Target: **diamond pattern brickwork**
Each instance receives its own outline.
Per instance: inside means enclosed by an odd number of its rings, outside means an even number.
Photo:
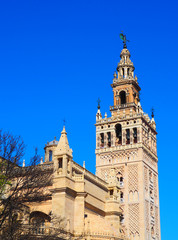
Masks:
[[[136,164],[131,164],[133,165],[129,165],[128,168],[128,188],[129,192],[132,191],[132,192],[137,191],[138,191],[138,165]]]
[[[139,226],[139,204],[130,204],[129,207],[129,231],[133,233],[133,234],[138,233],[138,235],[140,231]]]

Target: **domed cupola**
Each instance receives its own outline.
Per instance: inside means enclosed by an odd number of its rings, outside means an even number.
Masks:
[[[128,49],[124,48],[121,52],[120,57],[121,58],[119,63],[118,64],[117,69],[118,75],[118,79],[133,79],[134,77],[134,68],[135,70],[133,63],[130,58],[130,53]]]

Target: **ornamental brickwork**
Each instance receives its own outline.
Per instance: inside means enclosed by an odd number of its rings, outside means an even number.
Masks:
[[[136,75],[134,75],[134,66],[130,58],[130,52],[125,46],[120,55],[120,59],[111,86],[113,91],[114,105],[110,107],[111,116],[109,118],[107,114],[102,118],[101,110],[99,105],[96,117],[96,175],[108,182],[110,169],[114,167],[118,183],[121,189],[121,195],[120,202],[122,210],[123,219],[122,224],[124,225],[126,235],[129,239],[152,240],[161,240],[160,231],[159,202],[158,179],[158,165],[156,135],[156,126],[153,112],[151,119],[147,114],[143,112],[140,101],[140,89]]]

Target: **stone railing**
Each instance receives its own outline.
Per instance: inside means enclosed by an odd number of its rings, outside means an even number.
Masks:
[[[74,180],[77,181],[83,181],[84,179],[84,175],[82,174],[75,174],[73,177]]]
[[[126,104],[122,104],[114,106],[110,106],[110,110],[114,110],[121,109],[127,107],[136,106],[136,104],[134,103],[124,103]]]
[[[97,119],[96,124],[106,123],[108,122],[112,122],[112,123],[116,122],[121,119],[129,119],[127,120],[143,116],[143,113],[139,112],[141,113],[132,113],[131,115],[129,114],[125,114],[125,116],[122,112],[122,115],[120,112],[117,116],[113,116],[109,118]],[[115,107],[111,107],[109,108],[113,108]],[[117,107],[116,109],[118,109]]]
[[[78,178],[78,180],[80,179],[81,181],[82,175],[84,180],[84,178],[87,179],[87,178],[92,180],[93,181],[97,184],[101,185],[106,188],[108,184],[103,180],[95,175],[89,171],[82,167],[78,164],[76,162],[72,161],[73,165],[72,168],[77,171],[77,174],[74,174],[73,178],[76,179]]]
[[[123,150],[127,149],[138,148],[142,146],[142,144],[140,143],[133,143],[135,144],[120,145],[112,147],[112,149],[113,151],[118,150]],[[102,153],[100,152],[104,152],[108,150],[108,151],[111,149],[106,147],[104,150],[104,148],[100,148],[96,149],[96,153],[98,152]]]
[[[79,237],[79,236],[82,237],[87,237],[87,239],[97,240],[99,239],[114,240],[127,240],[129,239],[125,237],[122,233],[116,234],[112,232],[99,232],[95,231],[97,232],[87,232],[80,234],[82,233],[79,233],[75,232],[74,236]]]

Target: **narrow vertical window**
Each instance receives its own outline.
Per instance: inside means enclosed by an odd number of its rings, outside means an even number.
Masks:
[[[130,129],[126,129],[126,144],[130,144]]]
[[[123,186],[123,177],[120,177],[120,186]]]
[[[116,124],[115,128],[116,134],[116,143],[120,145],[121,143],[122,145],[122,128],[121,124]]]
[[[102,133],[100,134],[101,140],[101,147],[104,147],[104,133]]]
[[[108,139],[108,147],[111,147],[111,132],[109,132],[107,133]]]
[[[126,104],[126,92],[125,91],[121,91],[119,95],[120,97],[120,103],[122,104]]]
[[[122,68],[123,76],[124,79],[124,68]]]
[[[130,69],[128,67],[127,72],[128,77],[130,72],[129,69],[130,71]]]
[[[123,202],[124,202],[124,195],[122,191],[120,194],[120,201]]]
[[[133,133],[134,143],[137,143],[137,128],[133,128]]]
[[[110,190],[110,196],[113,196],[113,190],[114,189]]]
[[[62,168],[62,158],[59,158],[58,161],[58,168]]]
[[[52,159],[52,151],[50,149],[49,154],[49,160],[51,163]]]
[[[124,215],[122,213],[120,216],[120,223],[123,224],[124,222]]]

